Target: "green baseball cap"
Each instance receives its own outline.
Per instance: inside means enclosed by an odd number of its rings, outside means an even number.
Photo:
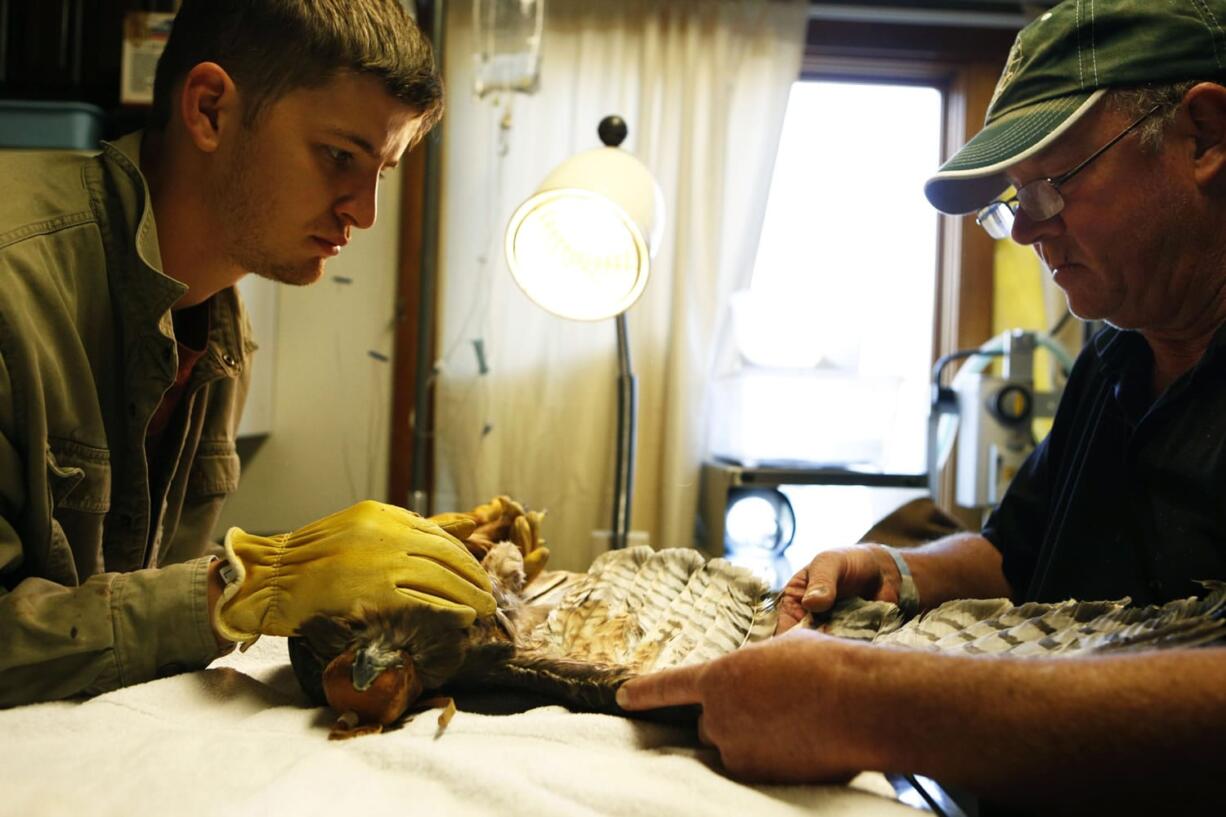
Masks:
[[[1191,80],[1206,80],[1226,76],[1226,0],[1065,0],[1020,30],[988,108],[984,127],[925,183],[924,192],[931,204],[944,213],[959,214],[977,211],[1010,186],[1003,171],[1049,146],[1091,109],[1109,88]]]

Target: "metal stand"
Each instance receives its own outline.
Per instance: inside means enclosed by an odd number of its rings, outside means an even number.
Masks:
[[[636,440],[636,422],[638,397],[637,380],[632,371],[625,313],[620,313],[615,318],[617,337],[619,368],[617,387],[617,423],[615,477],[611,532],[611,549],[621,549],[627,546],[630,529]]]

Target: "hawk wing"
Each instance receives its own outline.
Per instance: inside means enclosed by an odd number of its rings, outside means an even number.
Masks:
[[[766,583],[748,571],[721,559],[706,560],[696,550],[679,548],[654,551],[647,545],[603,553],[537,626],[519,635],[515,653],[486,663],[476,672],[460,672],[467,683],[506,686],[559,698],[576,709],[621,713],[614,700],[617,687],[628,678],[652,671],[706,661],[773,634],[776,618],[776,598]]]
[[[814,622],[816,627],[833,635],[929,651],[966,654],[1006,654],[1014,656],[1065,656],[1144,649],[1199,646],[1226,639],[1226,583],[1218,581],[1201,582],[1208,592],[1203,596],[1172,601],[1163,605],[1131,606],[1128,598],[1115,601],[1067,601],[1056,603],[1028,603],[1014,606],[1008,599],[972,599],[949,601],[905,623],[895,604],[854,599],[839,603],[829,616]]]

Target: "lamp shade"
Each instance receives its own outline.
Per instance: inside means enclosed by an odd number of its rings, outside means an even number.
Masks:
[[[549,312],[574,320],[601,320],[621,314],[641,296],[649,277],[651,261],[663,225],[663,195],[649,170],[636,157],[617,147],[605,146],[577,154],[552,170],[533,195],[512,214],[505,236],[505,254],[514,280],[530,299]]]

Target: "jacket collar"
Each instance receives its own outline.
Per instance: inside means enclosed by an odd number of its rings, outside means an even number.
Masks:
[[[136,223],[135,247],[139,258],[150,269],[164,276],[157,230],[147,181],[141,171],[139,158],[143,135],[143,131],[136,131],[111,142],[103,142],[103,149],[109,158],[115,162],[133,184],[133,189],[138,195],[135,203],[140,210]],[[179,282],[173,281],[186,292],[187,287]]]
[[[126,223],[135,226],[134,242],[137,259],[127,267],[123,301],[126,320],[142,334],[140,327],[157,326],[157,343],[173,342],[174,332],[170,308],[189,288],[163,272],[157,228],[148,183],[140,169],[140,151],[144,131],[135,131],[111,142],[103,142],[104,157],[122,177],[118,188]],[[235,290],[231,287],[209,298],[210,320],[208,352],[197,368],[218,376],[233,376],[241,372],[254,345]]]

